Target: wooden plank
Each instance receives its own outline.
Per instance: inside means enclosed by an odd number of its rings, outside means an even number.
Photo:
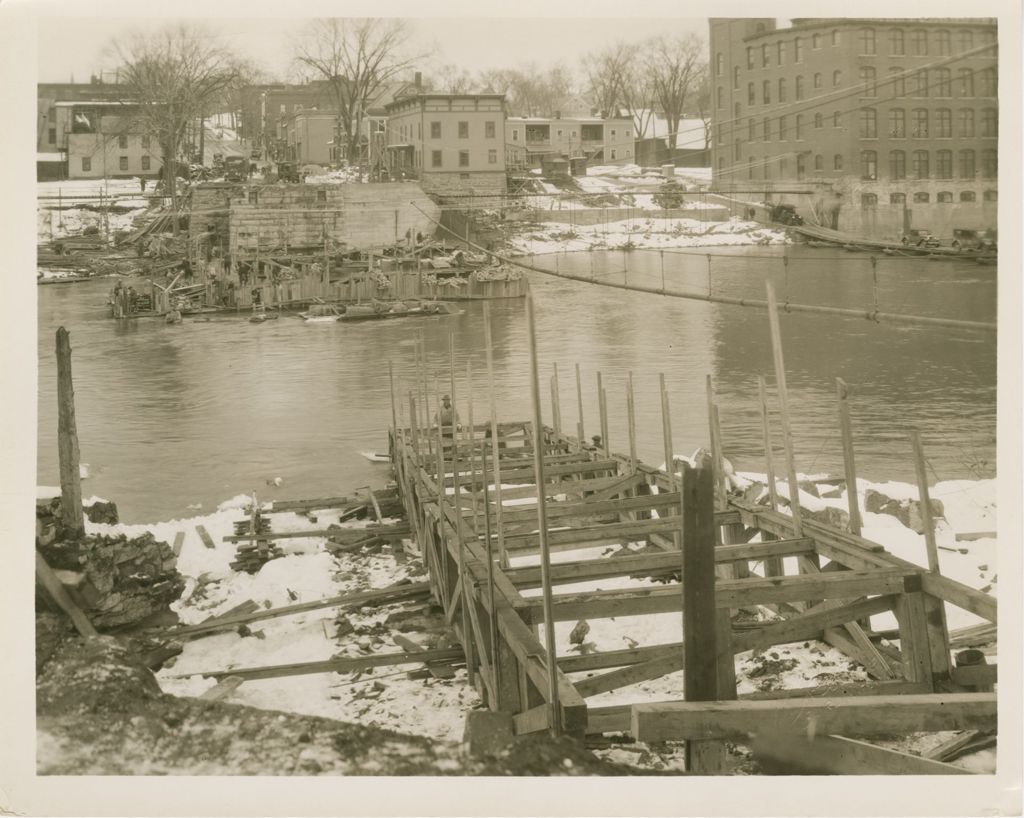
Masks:
[[[35,553],[35,573],[37,581],[45,590],[55,604],[69,616],[80,635],[88,637],[96,636],[97,632],[91,622],[81,609],[70,597],[59,579],[38,550]]]
[[[548,543],[552,545],[604,540],[631,542],[645,539],[644,535],[653,532],[669,532],[679,528],[679,518],[661,518],[648,520],[634,520],[623,522],[558,530],[549,530],[548,535]],[[538,548],[538,535],[535,533],[506,535],[506,546],[509,551],[520,551]]]
[[[576,683],[576,689],[584,698],[625,687],[639,682],[657,678],[682,669],[684,665],[683,650],[677,649],[667,649],[653,658],[613,671],[588,678]]]
[[[706,468],[694,469],[684,463],[681,482],[682,548],[682,615],[684,640],[684,688],[687,701],[708,701],[718,699],[717,662],[716,598],[714,503],[714,471]]]
[[[195,529],[204,545],[207,549],[215,549],[216,547],[214,542],[209,534],[203,525],[197,525]],[[251,540],[251,536],[245,535],[247,536],[242,536],[229,538],[225,537],[224,540],[234,542]]]
[[[976,665],[956,667],[952,668],[950,672],[951,681],[957,685],[967,687],[992,686],[998,683],[998,665]]]
[[[341,658],[322,661],[244,668],[233,668],[228,670],[187,673],[188,676],[200,675],[205,677],[222,678],[230,676],[237,676],[245,680],[274,678],[330,672],[345,673],[374,667],[424,663],[434,661],[457,661],[463,658],[462,648],[458,647],[410,653],[385,653],[361,657]]]
[[[551,725],[551,707],[545,703],[513,716],[513,726],[515,735],[522,735],[548,729]]]
[[[174,542],[172,548],[175,557],[181,556],[180,555],[185,536],[184,530],[176,532]]]
[[[857,535],[861,535],[861,518],[858,499],[856,467],[848,398],[848,386],[842,378],[835,378],[839,421],[844,463],[844,472],[847,486],[849,522],[851,532]]]
[[[982,731],[971,730],[959,734],[926,752],[923,757],[937,761],[948,761],[955,757],[966,747],[985,735]]]
[[[569,517],[582,519],[590,516],[615,515],[629,511],[642,510],[648,511],[653,510],[663,513],[675,512],[680,500],[678,492],[658,495],[647,495],[603,500],[593,494],[582,501],[551,502],[546,507],[549,521]],[[504,511],[505,522],[518,522],[536,519],[536,507],[524,509],[518,506]],[[625,476],[618,481],[624,490],[633,486],[641,479],[636,476]]]
[[[344,607],[354,605],[368,605],[389,603],[420,596],[426,596],[430,591],[430,584],[426,582],[387,587],[383,589],[355,592],[333,597],[283,607],[267,609],[183,627],[172,629],[167,632],[172,637],[191,636],[229,625],[235,625],[331,607]]]
[[[205,691],[198,697],[200,700],[210,702],[223,700],[244,683],[245,679],[239,676],[232,675],[221,678],[213,687]]]
[[[773,775],[971,775],[971,771],[948,764],[842,736],[816,736],[812,738],[788,735],[756,736],[750,746],[754,757],[766,774]]]
[[[988,730],[996,727],[996,695],[992,693],[959,693],[849,698],[802,698],[768,701],[684,702],[658,705],[633,704],[632,733],[637,741],[653,742],[716,738],[726,740],[744,741],[750,734],[838,734],[846,736],[864,736],[974,729]]]

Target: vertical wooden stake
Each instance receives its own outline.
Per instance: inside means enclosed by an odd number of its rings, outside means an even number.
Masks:
[[[501,710],[503,705],[501,698],[503,672],[501,667],[502,653],[498,648],[499,640],[495,602],[494,565],[492,534],[490,520],[490,502],[488,480],[487,447],[485,443],[481,449],[481,454],[483,477],[483,486],[484,526],[487,567],[488,599],[488,616],[490,636],[490,655],[492,672],[494,676],[494,688],[498,693],[491,703],[491,710]],[[492,435],[495,430],[492,423]]]
[[[843,379],[836,377],[836,389],[841,436],[843,451],[845,476],[847,487],[850,531],[859,536],[862,529],[862,524],[859,507],[855,461],[850,416],[848,402],[848,388]]]
[[[471,505],[473,517],[473,528],[474,536],[477,536],[477,527],[478,523],[477,512],[477,499],[475,455],[475,432],[473,408],[472,365],[471,360],[466,361],[467,407],[467,424],[464,428],[463,438],[465,439],[468,431],[469,449],[469,468],[471,479]]]
[[[495,511],[499,557],[502,566],[507,568],[508,562],[505,545],[503,519],[503,507],[500,460],[500,448],[498,438],[498,430],[493,362],[493,346],[490,319],[490,303],[485,301],[483,307],[485,346],[488,377],[491,441],[496,506]],[[486,465],[484,471],[484,482],[488,482]],[[484,503],[489,518],[490,512],[489,503]]]
[[[770,423],[765,380],[763,376],[759,375],[758,380],[759,395],[762,423],[762,429],[764,445],[770,506],[773,511],[778,509],[778,501],[774,462],[773,450],[771,438]]]
[[[393,433],[397,439],[398,429],[398,424],[397,411],[393,371],[393,363],[389,359],[388,366],[389,382],[391,403],[392,419],[392,427]]]
[[[599,404],[601,419],[602,444],[605,457],[609,457],[611,450],[608,439],[608,424],[607,401],[606,389],[602,387],[599,394]]]
[[[551,382],[552,398],[552,411],[553,427],[557,438],[561,438],[562,433],[560,404],[559,383],[557,361],[553,365],[553,374]]]
[[[84,535],[84,513],[82,503],[80,475],[80,454],[76,422],[69,333],[63,326],[56,331],[58,421],[58,450],[61,493],[61,511],[62,521],[70,537],[77,538]]]
[[[706,374],[706,394],[708,414],[709,435],[714,473],[714,482],[716,506],[720,511],[725,509],[727,493],[723,457],[718,419],[717,407],[715,403],[711,375]]]
[[[795,537],[803,537],[801,510],[799,502],[799,491],[793,449],[788,402],[788,394],[776,299],[773,284],[769,280],[766,285],[771,338],[784,444],[785,449],[789,484],[790,506],[793,518]]]
[[[578,450],[581,451],[585,448],[584,429],[584,422],[581,375],[578,361],[575,366],[577,394],[578,416],[577,428],[578,442]]]
[[[546,495],[544,473],[543,434],[534,307],[532,293],[528,293],[526,299],[531,370],[531,393],[533,408],[534,448],[533,452],[535,473],[538,489],[537,505],[539,546],[540,550],[545,644],[548,679],[548,692],[547,701],[551,709],[550,725],[555,736],[562,734],[557,682],[557,656],[555,643],[549,544],[547,534]]]
[[[602,395],[603,391],[602,373],[599,370],[596,374],[596,382],[597,386],[596,390],[599,415],[599,432],[601,436],[602,452],[607,452],[606,443],[606,418],[603,409]]]
[[[458,576],[462,587],[461,614],[463,637],[463,646],[466,656],[468,681],[472,687],[475,680],[475,668],[473,634],[470,628],[468,607],[472,602],[465,566],[465,545],[463,533],[463,512],[461,504],[460,475],[458,448],[459,443],[456,383],[455,374],[455,349],[454,330],[449,334],[450,360],[450,393],[453,410],[452,425],[451,429],[453,482],[455,519],[458,544]],[[439,416],[439,429],[441,424]]]
[[[673,453],[672,435],[669,402],[664,373],[660,373],[659,377],[661,396],[664,453],[669,490],[674,491],[677,484],[673,459]]]
[[[627,411],[629,442],[630,470],[631,475],[636,473],[638,460],[637,455],[636,434],[635,411],[635,402],[632,371],[627,374]]]

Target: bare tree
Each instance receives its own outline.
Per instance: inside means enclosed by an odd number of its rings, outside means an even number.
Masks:
[[[705,49],[704,41],[694,33],[682,37],[659,37],[649,41],[645,48],[646,54],[645,67],[651,78],[654,101],[667,120],[669,129],[668,144],[673,151],[676,146],[678,123],[686,111],[686,104],[695,93]]]
[[[463,94],[470,93],[476,84],[468,71],[454,64],[444,64],[438,70],[431,84],[432,89],[442,93],[453,94]]]
[[[136,33],[112,42],[110,48],[120,63],[119,73],[126,103],[132,103],[128,117],[130,126],[156,138],[162,153],[165,192],[171,197],[173,209],[177,209],[176,173],[178,159],[189,127],[209,110],[212,104],[223,97],[237,77],[238,61],[229,51],[220,47],[206,31],[193,25],[175,24],[152,34]]]
[[[651,123],[654,116],[655,103],[655,87],[652,79],[639,59],[634,59],[628,67],[622,90],[623,102],[633,122],[635,132],[638,139],[648,136],[653,137],[653,133],[647,135],[647,130]]]
[[[625,83],[630,74],[637,52],[637,45],[620,42],[602,50],[585,55],[582,62],[586,78],[586,90],[591,103],[606,116],[618,116],[621,108],[626,105],[625,98],[626,94]]]
[[[516,69],[493,69],[482,71],[479,75],[479,84],[487,93],[501,93],[506,95],[508,111],[514,115],[533,116],[551,116],[567,107],[573,92],[573,79],[568,69],[561,65],[555,65],[545,70],[532,63]]]
[[[712,133],[712,121],[713,109],[712,86],[709,68],[706,62],[699,66],[695,83],[696,89],[694,98],[697,112],[703,123],[704,137],[704,143],[707,148],[711,145]],[[738,128],[737,124],[733,122],[732,129]]]
[[[363,122],[369,102],[385,84],[408,72],[422,56],[404,53],[410,34],[407,22],[398,19],[358,18],[320,18],[311,21],[295,46],[295,61],[309,73],[327,83],[338,111],[340,123],[345,132],[348,156],[354,158],[358,156]]]

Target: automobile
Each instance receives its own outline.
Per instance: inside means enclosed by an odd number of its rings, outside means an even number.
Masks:
[[[995,250],[996,246],[995,230],[954,229],[952,247],[967,252]]]
[[[770,218],[772,222],[790,225],[799,225],[803,224],[803,219],[797,214],[795,205],[789,204],[778,204],[771,207],[770,212]]]
[[[278,179],[284,182],[299,183],[301,180],[297,163],[293,162],[279,162],[277,165],[277,171]]]
[[[940,245],[939,239],[932,234],[929,230],[923,229],[912,229],[905,231],[901,239],[901,244],[919,247],[936,247]]]
[[[237,155],[226,157],[224,164],[225,176],[226,181],[243,182],[249,177],[249,160],[243,156]]]

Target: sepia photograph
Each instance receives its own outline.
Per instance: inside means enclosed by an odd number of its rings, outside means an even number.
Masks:
[[[519,778],[614,777],[625,807],[534,803],[532,814],[630,809],[629,792],[676,793],[665,814],[832,814],[829,795],[794,808],[796,782],[826,775],[881,811],[906,808],[841,776],[918,776],[919,814],[942,787],[989,793],[970,814],[1020,814],[1020,178],[999,174],[1001,100],[1006,161],[1019,173],[1019,10],[954,5],[874,17],[855,7],[823,7],[849,16],[760,17],[767,7],[663,7],[655,17],[557,7],[519,15],[344,7],[246,10],[217,4],[96,12],[39,4],[28,60],[3,81],[35,117],[35,182],[22,152],[21,225],[34,209],[37,233],[15,237],[35,255],[36,281],[11,293],[4,380],[20,367],[26,425],[9,424],[10,445],[30,458],[3,525],[23,552],[34,503],[35,566],[18,582],[23,603],[29,740],[18,753],[36,787],[74,788],[93,777],[279,777]],[[684,792],[730,776],[746,791],[789,778],[790,795],[775,806],[680,802]],[[100,799],[78,814],[190,814],[155,798],[119,807]],[[453,811],[504,815],[512,804],[468,799]],[[394,807],[332,803],[319,808],[371,815]],[[237,814],[272,814],[257,798]],[[5,810],[36,814],[11,794]]]

